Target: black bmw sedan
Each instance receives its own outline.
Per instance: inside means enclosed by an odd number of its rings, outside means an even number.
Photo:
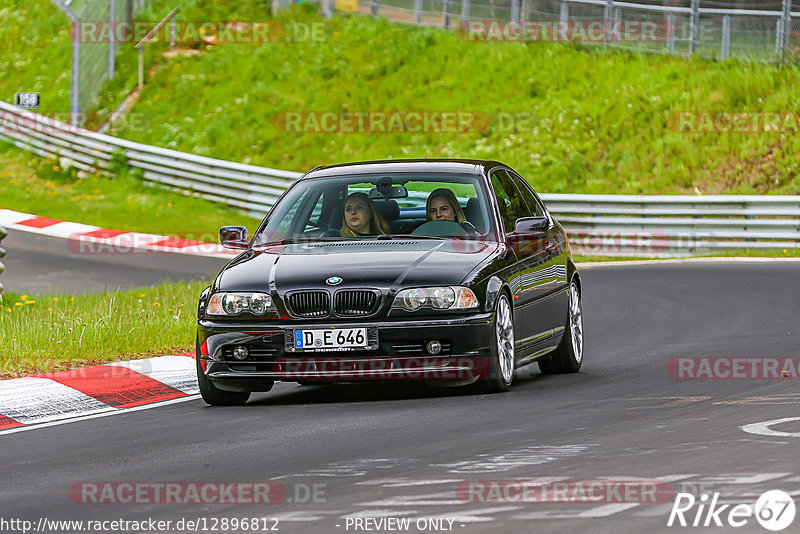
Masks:
[[[269,391],[276,380],[312,384],[374,380],[425,380],[472,387],[481,392],[503,392],[510,387],[515,369],[536,361],[542,373],[577,373],[583,361],[583,331],[580,276],[573,262],[565,233],[527,182],[509,167],[493,160],[390,160],[319,167],[305,174],[285,192],[268,213],[251,240],[244,227],[228,226],[219,230],[223,246],[242,249],[199,297],[197,357],[198,382],[203,399],[210,405],[243,404],[253,391]]]

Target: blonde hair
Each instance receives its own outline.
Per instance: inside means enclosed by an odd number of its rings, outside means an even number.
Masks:
[[[430,210],[432,200],[436,198],[442,198],[446,200],[455,214],[455,222],[462,223],[467,220],[463,210],[454,194],[450,189],[444,188],[440,188],[433,191],[428,197],[426,204],[426,221],[432,221]]]
[[[362,200],[367,206],[370,214],[370,234],[383,235],[390,234],[391,230],[388,224],[376,209],[371,199],[365,193],[357,192],[348,195],[342,208],[342,227],[340,233],[341,237],[357,237],[362,234],[355,233],[348,225],[345,210],[348,201],[356,199]]]

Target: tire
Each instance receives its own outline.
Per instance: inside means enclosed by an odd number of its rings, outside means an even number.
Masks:
[[[494,346],[492,350],[492,358],[488,377],[479,379],[475,384],[479,393],[498,393],[507,391],[510,387],[513,379],[514,365],[514,337],[513,312],[507,295],[503,292],[498,300],[494,321]]]
[[[236,392],[224,391],[217,388],[204,374],[200,364],[200,360],[201,356],[198,343],[196,354],[196,367],[200,392],[203,399],[208,405],[215,406],[221,406],[242,405],[246,403],[250,396],[250,392]]]
[[[569,310],[564,335],[556,351],[549,357],[538,362],[539,367],[542,374],[561,374],[578,372],[582,366],[584,345],[583,336],[583,324],[580,292],[575,281],[573,281],[568,291],[569,297]]]

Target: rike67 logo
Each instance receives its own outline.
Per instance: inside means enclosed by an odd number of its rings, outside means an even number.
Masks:
[[[698,500],[693,494],[681,492],[677,494],[666,526],[697,527],[730,527],[737,528],[750,524],[753,517],[764,528],[770,531],[782,531],[791,525],[795,517],[796,511],[794,500],[788,493],[780,490],[770,490],[760,495],[754,506],[744,503],[733,504],[729,503],[723,504],[719,503],[719,493],[715,492],[710,499],[708,494],[702,494]]]

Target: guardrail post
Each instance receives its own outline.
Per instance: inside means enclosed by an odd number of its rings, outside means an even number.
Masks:
[[[730,52],[730,34],[731,30],[730,25],[730,15],[724,15],[722,21],[722,42],[721,59],[724,60],[727,58]]]
[[[519,17],[521,22],[527,21],[526,20],[527,4],[526,0],[520,0],[520,12]]]
[[[7,234],[5,229],[2,227],[0,227],[0,243],[5,238]],[[0,246],[0,259],[5,256],[5,249]],[[4,270],[4,265],[0,260],[0,275]],[[1,281],[0,284],[0,295],[3,291],[4,287]]]
[[[171,19],[170,32],[170,51],[175,47],[176,39],[176,14],[173,14]]]
[[[72,43],[71,58],[70,100],[70,112],[71,118],[70,122],[72,126],[78,126],[80,106],[79,95],[80,65],[80,19],[76,12],[68,5],[61,0],[51,0],[70,20],[71,24],[71,30],[70,34]]]
[[[114,78],[115,69],[116,37],[116,0],[109,0],[109,24],[111,29],[108,47],[108,74],[109,80]]]
[[[80,100],[79,96],[80,86],[80,44],[78,35],[73,35],[71,66],[70,93],[70,122],[73,127],[79,126],[78,122],[80,110]],[[73,23],[73,26],[77,26],[79,23]]]
[[[561,40],[566,41],[567,39],[567,34],[569,19],[569,5],[567,1],[562,1],[560,6],[559,29],[559,35]]]
[[[415,24],[421,25],[422,19],[422,0],[414,0],[414,14]]]
[[[790,45],[791,27],[791,16],[792,0],[782,0],[782,37],[781,60],[783,62],[787,51]]]
[[[699,41],[699,6],[700,0],[691,0],[690,34],[690,46],[689,51],[690,55],[697,52]]]
[[[670,12],[667,15],[667,51],[670,55],[674,53],[675,34],[675,20],[674,13]]]
[[[143,87],[144,71],[144,46],[140,46],[138,52],[138,90],[142,91]]]
[[[520,20],[519,11],[519,4],[520,0],[511,0],[511,8],[510,19],[512,22],[516,22]]]
[[[604,25],[605,29],[604,36],[604,44],[606,45],[610,42],[611,38],[611,33],[613,22],[614,0],[607,0],[604,11]]]
[[[450,25],[449,6],[449,0],[443,0],[443,25],[445,29],[448,29]]]
[[[470,0],[462,0],[462,10],[461,14],[462,24],[463,25],[465,21],[469,21],[470,13]]]
[[[379,11],[379,8],[377,3],[376,0],[370,0],[370,11],[372,16],[377,16]]]

